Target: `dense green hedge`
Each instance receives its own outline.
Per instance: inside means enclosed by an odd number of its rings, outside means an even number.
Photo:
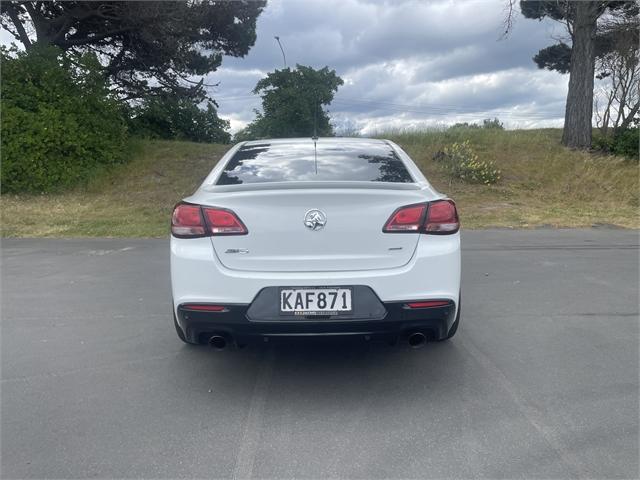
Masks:
[[[127,139],[127,129],[118,103],[110,96],[95,57],[88,55],[74,59],[62,56],[54,47],[39,47],[26,52],[2,49],[1,117],[2,123],[2,158],[1,181],[3,192],[40,192],[60,190],[83,181],[99,169],[123,161]]]

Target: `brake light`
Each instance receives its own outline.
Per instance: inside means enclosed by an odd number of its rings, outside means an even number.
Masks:
[[[205,207],[203,207],[203,211],[212,235],[243,235],[248,233],[246,228],[234,212],[224,209]]]
[[[452,200],[441,200],[440,201],[430,202],[428,208],[426,221],[424,227],[425,233],[438,234],[453,234],[459,230],[459,220],[455,204]]]
[[[441,307],[450,305],[449,301],[434,300],[436,301],[431,301],[411,302],[406,304],[406,306],[413,309],[424,308]]]
[[[221,235],[243,235],[248,233],[247,229],[235,213],[230,210],[211,207],[202,207],[198,205],[180,203],[174,209],[172,217],[171,230],[173,235],[179,238],[192,238]]]
[[[200,207],[196,205],[184,204],[178,204],[174,209],[172,217],[171,231],[174,236],[181,238],[193,238],[206,236],[205,229]]]
[[[405,206],[398,209],[393,213],[383,228],[383,232],[388,233],[415,233],[438,234],[451,234],[456,233],[459,229],[459,220],[455,204],[452,200],[439,200],[432,202]]]
[[[411,233],[420,231],[426,208],[426,204],[422,204],[418,205],[412,205],[400,208],[394,212],[383,228],[383,232],[392,233],[406,232]]]

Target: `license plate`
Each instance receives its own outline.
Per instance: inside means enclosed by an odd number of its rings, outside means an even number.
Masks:
[[[351,288],[285,288],[280,290],[280,310],[281,314],[290,315],[328,315],[342,313],[350,313],[352,310],[352,292]]]

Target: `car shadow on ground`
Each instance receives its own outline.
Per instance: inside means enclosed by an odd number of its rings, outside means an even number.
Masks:
[[[455,395],[468,375],[469,360],[464,349],[453,340],[444,342],[430,342],[419,348],[410,348],[405,341],[392,346],[382,342],[367,342],[357,339],[344,340],[340,339],[304,340],[295,339],[260,345],[251,345],[242,349],[228,348],[219,352],[207,346],[183,346],[173,360],[172,374],[180,375],[182,388],[199,390],[205,388],[214,393],[234,396],[242,391],[246,394],[256,389],[269,390],[270,394],[300,401],[318,402],[318,396],[323,396],[329,402],[360,404],[366,394],[375,395],[377,399],[400,399],[405,402],[413,398],[428,399],[430,392],[438,396]]]

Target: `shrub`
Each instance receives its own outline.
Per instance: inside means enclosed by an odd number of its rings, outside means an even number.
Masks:
[[[480,127],[478,124],[474,123],[462,122],[458,122],[449,127],[450,130],[460,130],[475,129],[479,129]]]
[[[486,161],[480,161],[467,141],[460,143],[454,143],[443,150],[435,154],[433,159],[442,164],[452,177],[457,178],[470,183],[481,183],[486,185],[493,184],[499,181],[501,172],[495,168],[494,162]]]
[[[129,121],[129,126],[132,133],[147,137],[155,138],[187,140],[197,142],[222,143],[229,143],[231,139],[228,129],[230,125],[229,121],[219,118],[214,105],[209,102],[206,109],[201,109],[192,99],[169,97],[151,97],[144,100],[142,104],[132,111],[132,117]]]
[[[485,129],[493,129],[504,130],[504,125],[500,122],[498,118],[497,117],[493,119],[484,119],[483,121],[482,128]]]
[[[636,127],[618,131],[611,136],[598,136],[594,137],[593,144],[594,148],[601,150],[608,153],[625,157],[631,160],[640,161],[639,156],[640,128]]]
[[[504,130],[504,125],[500,122],[497,117],[493,119],[488,118],[483,120],[482,125],[475,123],[461,122],[463,123],[457,123],[449,127],[450,130],[465,130],[472,129],[476,130],[479,129],[483,129]]]
[[[59,190],[78,183],[93,174],[97,169],[123,161],[127,137],[126,128],[116,100],[110,97],[95,56],[87,55],[72,59],[61,55],[60,51],[52,47],[35,47],[28,52],[2,49],[1,113],[2,117],[2,164],[1,179],[3,192],[39,192]]]

